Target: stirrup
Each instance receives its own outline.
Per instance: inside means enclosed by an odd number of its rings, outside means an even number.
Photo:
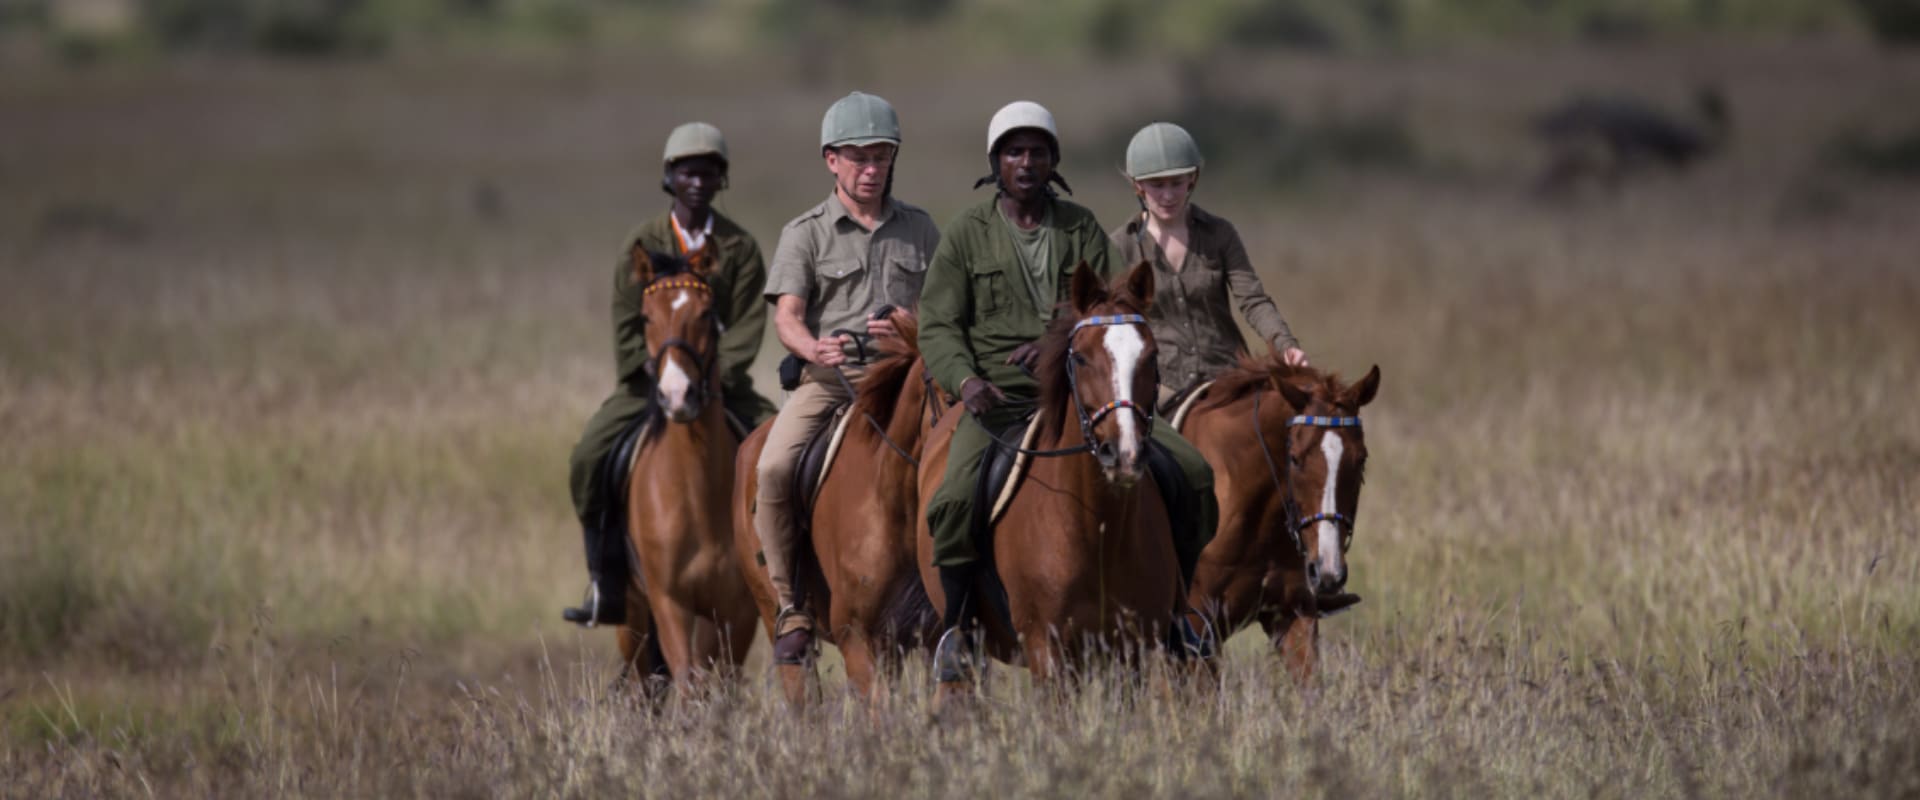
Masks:
[[[802,629],[810,631],[814,628],[814,621],[810,613],[794,605],[785,605],[777,612],[774,622],[774,628],[777,635],[784,635],[779,633],[786,620],[793,617],[800,617],[805,623]]]
[[[624,623],[624,619],[608,619],[597,581],[590,580],[586,597],[581,606],[565,608],[562,613],[563,620],[591,629],[603,624],[611,625]]]
[[[600,607],[598,585],[590,580],[586,596],[581,606],[564,608],[562,614],[564,620],[591,629],[598,625],[597,614]]]
[[[970,679],[974,671],[974,655],[968,646],[968,634],[961,626],[947,629],[937,643],[933,657],[933,672],[936,683],[954,683]]]
[[[1189,611],[1176,615],[1174,622],[1175,630],[1186,657],[1212,660],[1218,656],[1217,641],[1214,628],[1210,620],[1194,611]],[[1200,628],[1196,628],[1193,623],[1194,618],[1200,619]]]

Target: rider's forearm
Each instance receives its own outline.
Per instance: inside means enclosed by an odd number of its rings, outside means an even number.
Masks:
[[[774,312],[774,325],[777,338],[788,351],[810,363],[816,362],[817,339],[805,323],[805,299],[792,295],[780,296]]]

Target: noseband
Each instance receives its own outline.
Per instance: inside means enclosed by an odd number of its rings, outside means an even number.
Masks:
[[[1114,399],[1091,413],[1078,402],[1078,385],[1075,365],[1077,357],[1073,345],[1074,336],[1083,329],[1093,327],[1148,325],[1148,319],[1138,314],[1092,316],[1077,322],[1069,333],[1067,343],[1066,371],[1069,388],[1086,444],[1086,450],[1098,453],[1093,429],[1110,414],[1122,409],[1129,410],[1137,416],[1144,426],[1143,437],[1150,436],[1153,418],[1151,404],[1143,406],[1129,399]],[[1101,458],[1103,466],[1111,466],[1106,458]]]
[[[1257,389],[1254,393],[1254,414],[1256,438],[1267,461],[1276,490],[1281,494],[1285,513],[1290,522],[1288,531],[1297,551],[1305,562],[1310,555],[1305,548],[1302,533],[1312,525],[1322,522],[1333,522],[1341,533],[1340,547],[1343,553],[1349,550],[1354,535],[1354,521],[1348,515],[1337,512],[1322,512],[1309,515],[1302,514],[1293,491],[1293,471],[1289,469],[1284,484],[1279,475],[1277,464],[1266,444],[1266,438],[1259,426],[1260,393]],[[1328,428],[1362,428],[1359,416],[1296,415],[1287,420],[1284,427],[1289,428],[1300,426]],[[1337,465],[1332,465],[1329,469],[1337,469]]]
[[[698,416],[708,400],[708,384],[717,365],[717,360],[697,350],[690,342],[680,337],[670,337],[661,342],[645,364],[645,372],[652,380],[652,401],[657,408],[662,401],[658,384],[658,370],[664,354],[670,350],[679,350],[694,362],[695,372],[701,378],[690,390],[687,402]],[[658,292],[673,289],[696,291],[711,296],[711,288],[704,280],[686,275],[674,275],[658,279],[643,289],[643,296],[650,296]],[[717,318],[709,311],[708,318],[717,338],[720,326]]]

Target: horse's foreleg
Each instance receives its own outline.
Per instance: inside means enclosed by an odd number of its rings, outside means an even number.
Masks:
[[[873,699],[876,688],[874,655],[872,651],[873,642],[866,631],[856,628],[847,631],[845,638],[837,642],[841,651],[849,681],[858,695],[869,700]]]
[[[1310,680],[1317,664],[1318,619],[1286,615],[1262,620],[1263,628],[1297,682],[1303,686]]]
[[[695,638],[696,616],[690,607],[671,598],[662,597],[656,600],[653,611],[656,633],[661,651],[676,685],[684,685],[693,680],[695,670],[704,665],[696,663]]]

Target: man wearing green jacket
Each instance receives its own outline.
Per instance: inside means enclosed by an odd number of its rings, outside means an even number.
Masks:
[[[612,315],[618,386],[589,421],[570,458],[570,486],[576,513],[582,524],[591,583],[584,605],[563,610],[564,619],[587,626],[624,623],[626,588],[631,580],[626,544],[617,533],[625,527],[611,518],[601,468],[620,438],[651,405],[655,388],[644,367],[649,358],[641,310],[644,287],[634,282],[629,254],[634,246],[688,258],[705,252],[711,260],[708,277],[722,329],[718,355],[724,407],[750,429],[775,412],[771,403],[754,390],[748,371],[760,348],[768,311],[759,295],[766,280],[762,252],[750,234],[711,207],[715,195],[725,188],[729,163],[724,138],[715,126],[697,122],[677,126],[668,138],[663,157],[663,190],[674,198],[669,211],[642,224],[627,240],[614,269]]]
[[[1048,184],[1058,183],[1059,139],[1052,115],[1040,105],[1022,100],[1008,105],[993,116],[988,131],[988,157],[997,189],[994,198],[962,213],[947,226],[930,266],[921,299],[920,348],[931,376],[962,402],[974,419],[962,421],[954,432],[943,482],[926,508],[946,604],[943,627],[950,632],[970,619],[978,555],[969,532],[973,489],[991,433],[1018,423],[1026,411],[1007,400],[1031,400],[1039,394],[1036,381],[1025,371],[1037,363],[1037,345],[1060,302],[1067,299],[1074,271],[1083,264],[1107,281],[1120,270],[1109,240],[1090,210],[1056,196]],[[1171,451],[1193,486],[1197,507],[1181,510],[1197,521],[1188,539],[1174,542],[1186,574],[1214,531],[1217,516],[1210,469],[1198,451],[1157,420],[1151,437]],[[940,681],[954,680],[965,661],[959,657],[959,637],[946,636],[935,658]]]

